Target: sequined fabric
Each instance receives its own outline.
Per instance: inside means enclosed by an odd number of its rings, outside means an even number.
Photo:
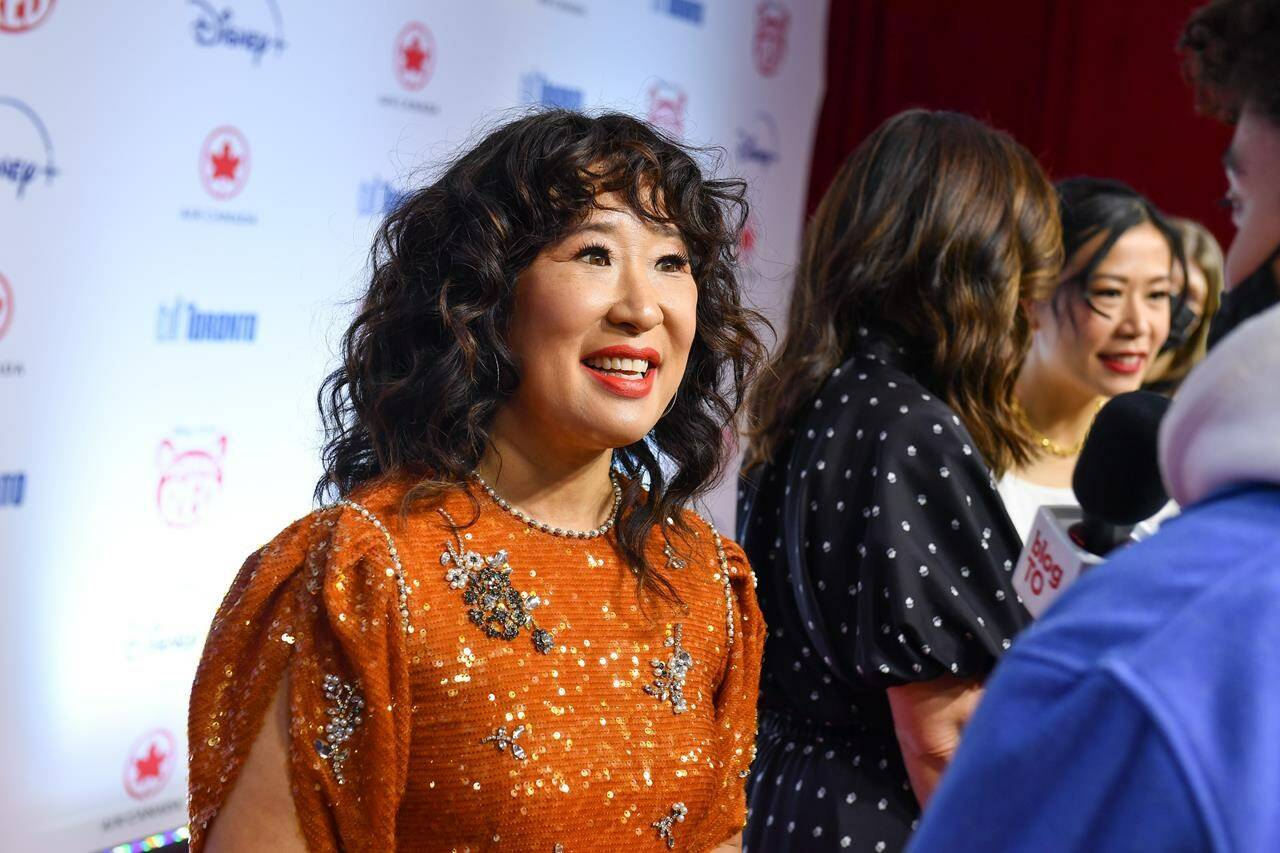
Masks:
[[[561,538],[533,529],[498,508],[477,490],[474,504],[460,488],[440,508],[416,511],[401,525],[397,512],[406,484],[389,482],[352,494],[353,504],[321,510],[297,522],[245,562],[214,621],[192,691],[189,727],[192,849],[198,853],[234,783],[281,677],[287,679],[291,724],[291,772],[296,810],[310,849],[322,851],[524,851],[707,850],[740,831],[745,818],[744,773],[751,761],[763,628],[747,563],[736,544],[724,540],[722,560],[711,527],[691,514],[695,538],[670,540],[683,568],[664,572],[686,603],[684,610],[653,602],[647,616],[611,535],[591,541]],[[449,549],[500,559],[503,606],[479,599],[501,617],[477,620]],[[666,538],[655,530],[648,557],[661,571],[671,561]],[[523,619],[536,596],[537,628],[550,636],[546,653],[529,640],[534,627]],[[657,677],[665,675],[666,697],[653,695]]]

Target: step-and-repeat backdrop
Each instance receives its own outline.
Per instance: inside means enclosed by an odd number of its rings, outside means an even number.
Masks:
[[[780,316],[801,229],[812,139],[822,88],[826,0],[387,0],[358,4],[311,0],[0,0],[0,659],[0,733],[0,848],[88,852],[181,826],[185,820],[185,715],[189,684],[210,618],[244,556],[311,507],[319,438],[314,396],[363,283],[371,235],[383,214],[436,163],[505,117],[541,104],[586,110],[619,109],[648,119],[690,142],[723,147],[723,171],[749,179],[754,207],[743,247],[751,296],[775,319]],[[732,529],[732,496],[723,488],[710,503],[724,528]]]

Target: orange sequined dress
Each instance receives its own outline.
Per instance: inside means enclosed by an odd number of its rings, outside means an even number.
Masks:
[[[200,853],[210,825],[227,799],[282,677],[288,680],[292,793],[307,845],[316,851],[706,851],[740,831],[745,819],[744,779],[754,751],[757,689],[764,629],[744,554],[694,514],[688,516],[696,535],[688,545],[655,530],[647,555],[686,603],[682,610],[653,598],[646,615],[612,533],[593,539],[568,538],[536,530],[497,506],[477,487],[448,494],[437,508],[414,511],[401,526],[398,511],[407,483],[383,482],[298,521],[247,560],[216,615],[194,683],[189,716],[191,850]]]

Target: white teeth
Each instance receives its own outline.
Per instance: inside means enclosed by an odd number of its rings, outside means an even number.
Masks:
[[[596,357],[584,361],[588,366],[604,371],[643,375],[649,370],[649,361],[643,359]]]

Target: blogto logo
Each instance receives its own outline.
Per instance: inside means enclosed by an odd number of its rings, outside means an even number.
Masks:
[[[395,40],[393,58],[395,73],[398,81],[403,88],[410,91],[417,91],[425,87],[433,75],[436,63],[437,50],[434,38],[430,30],[422,23],[414,21],[404,25]]]
[[[199,163],[199,172],[202,184],[209,195],[220,202],[236,197],[243,189],[250,175],[250,152],[247,138],[234,126],[222,126],[213,130],[206,138],[201,148]]]
[[[776,0],[765,0],[756,7],[756,18],[753,45],[753,55],[758,72],[764,77],[771,77],[777,74],[785,58],[787,47],[787,39],[790,22],[790,11]]]
[[[23,199],[29,185],[38,177],[43,176],[46,184],[50,184],[58,173],[55,163],[51,137],[43,122],[34,110],[24,102],[12,97],[0,97],[0,186],[6,181],[14,185],[16,198]]]
[[[46,19],[54,6],[54,0],[0,0],[0,33],[20,33],[28,31],[36,27]]]
[[[158,477],[156,500],[158,514],[165,523],[173,527],[191,527],[203,519],[209,507],[222,491],[223,481],[223,466],[226,454],[227,436],[206,431],[192,432],[182,430],[161,441],[157,455]]]
[[[8,280],[4,275],[0,273],[0,341],[4,338],[12,323],[14,312],[14,298],[12,288]]]
[[[123,776],[124,789],[129,796],[138,800],[148,799],[163,789],[170,779],[179,757],[175,738],[167,729],[157,728],[148,732],[135,741],[125,761]]]
[[[648,122],[676,137],[682,136],[684,131],[687,107],[687,94],[679,87],[664,81],[658,81],[649,88],[648,95],[648,108],[646,117]]]
[[[193,38],[198,46],[209,48],[222,48],[245,51],[251,56],[253,65],[260,64],[262,57],[269,51],[281,54],[286,46],[283,33],[283,20],[275,0],[266,0],[265,7],[271,18],[271,33],[265,27],[239,23],[235,16],[235,10],[230,7],[218,8],[204,0],[188,0],[189,4],[196,7],[198,14],[192,25]],[[259,2],[259,13],[250,17],[263,18]]]

